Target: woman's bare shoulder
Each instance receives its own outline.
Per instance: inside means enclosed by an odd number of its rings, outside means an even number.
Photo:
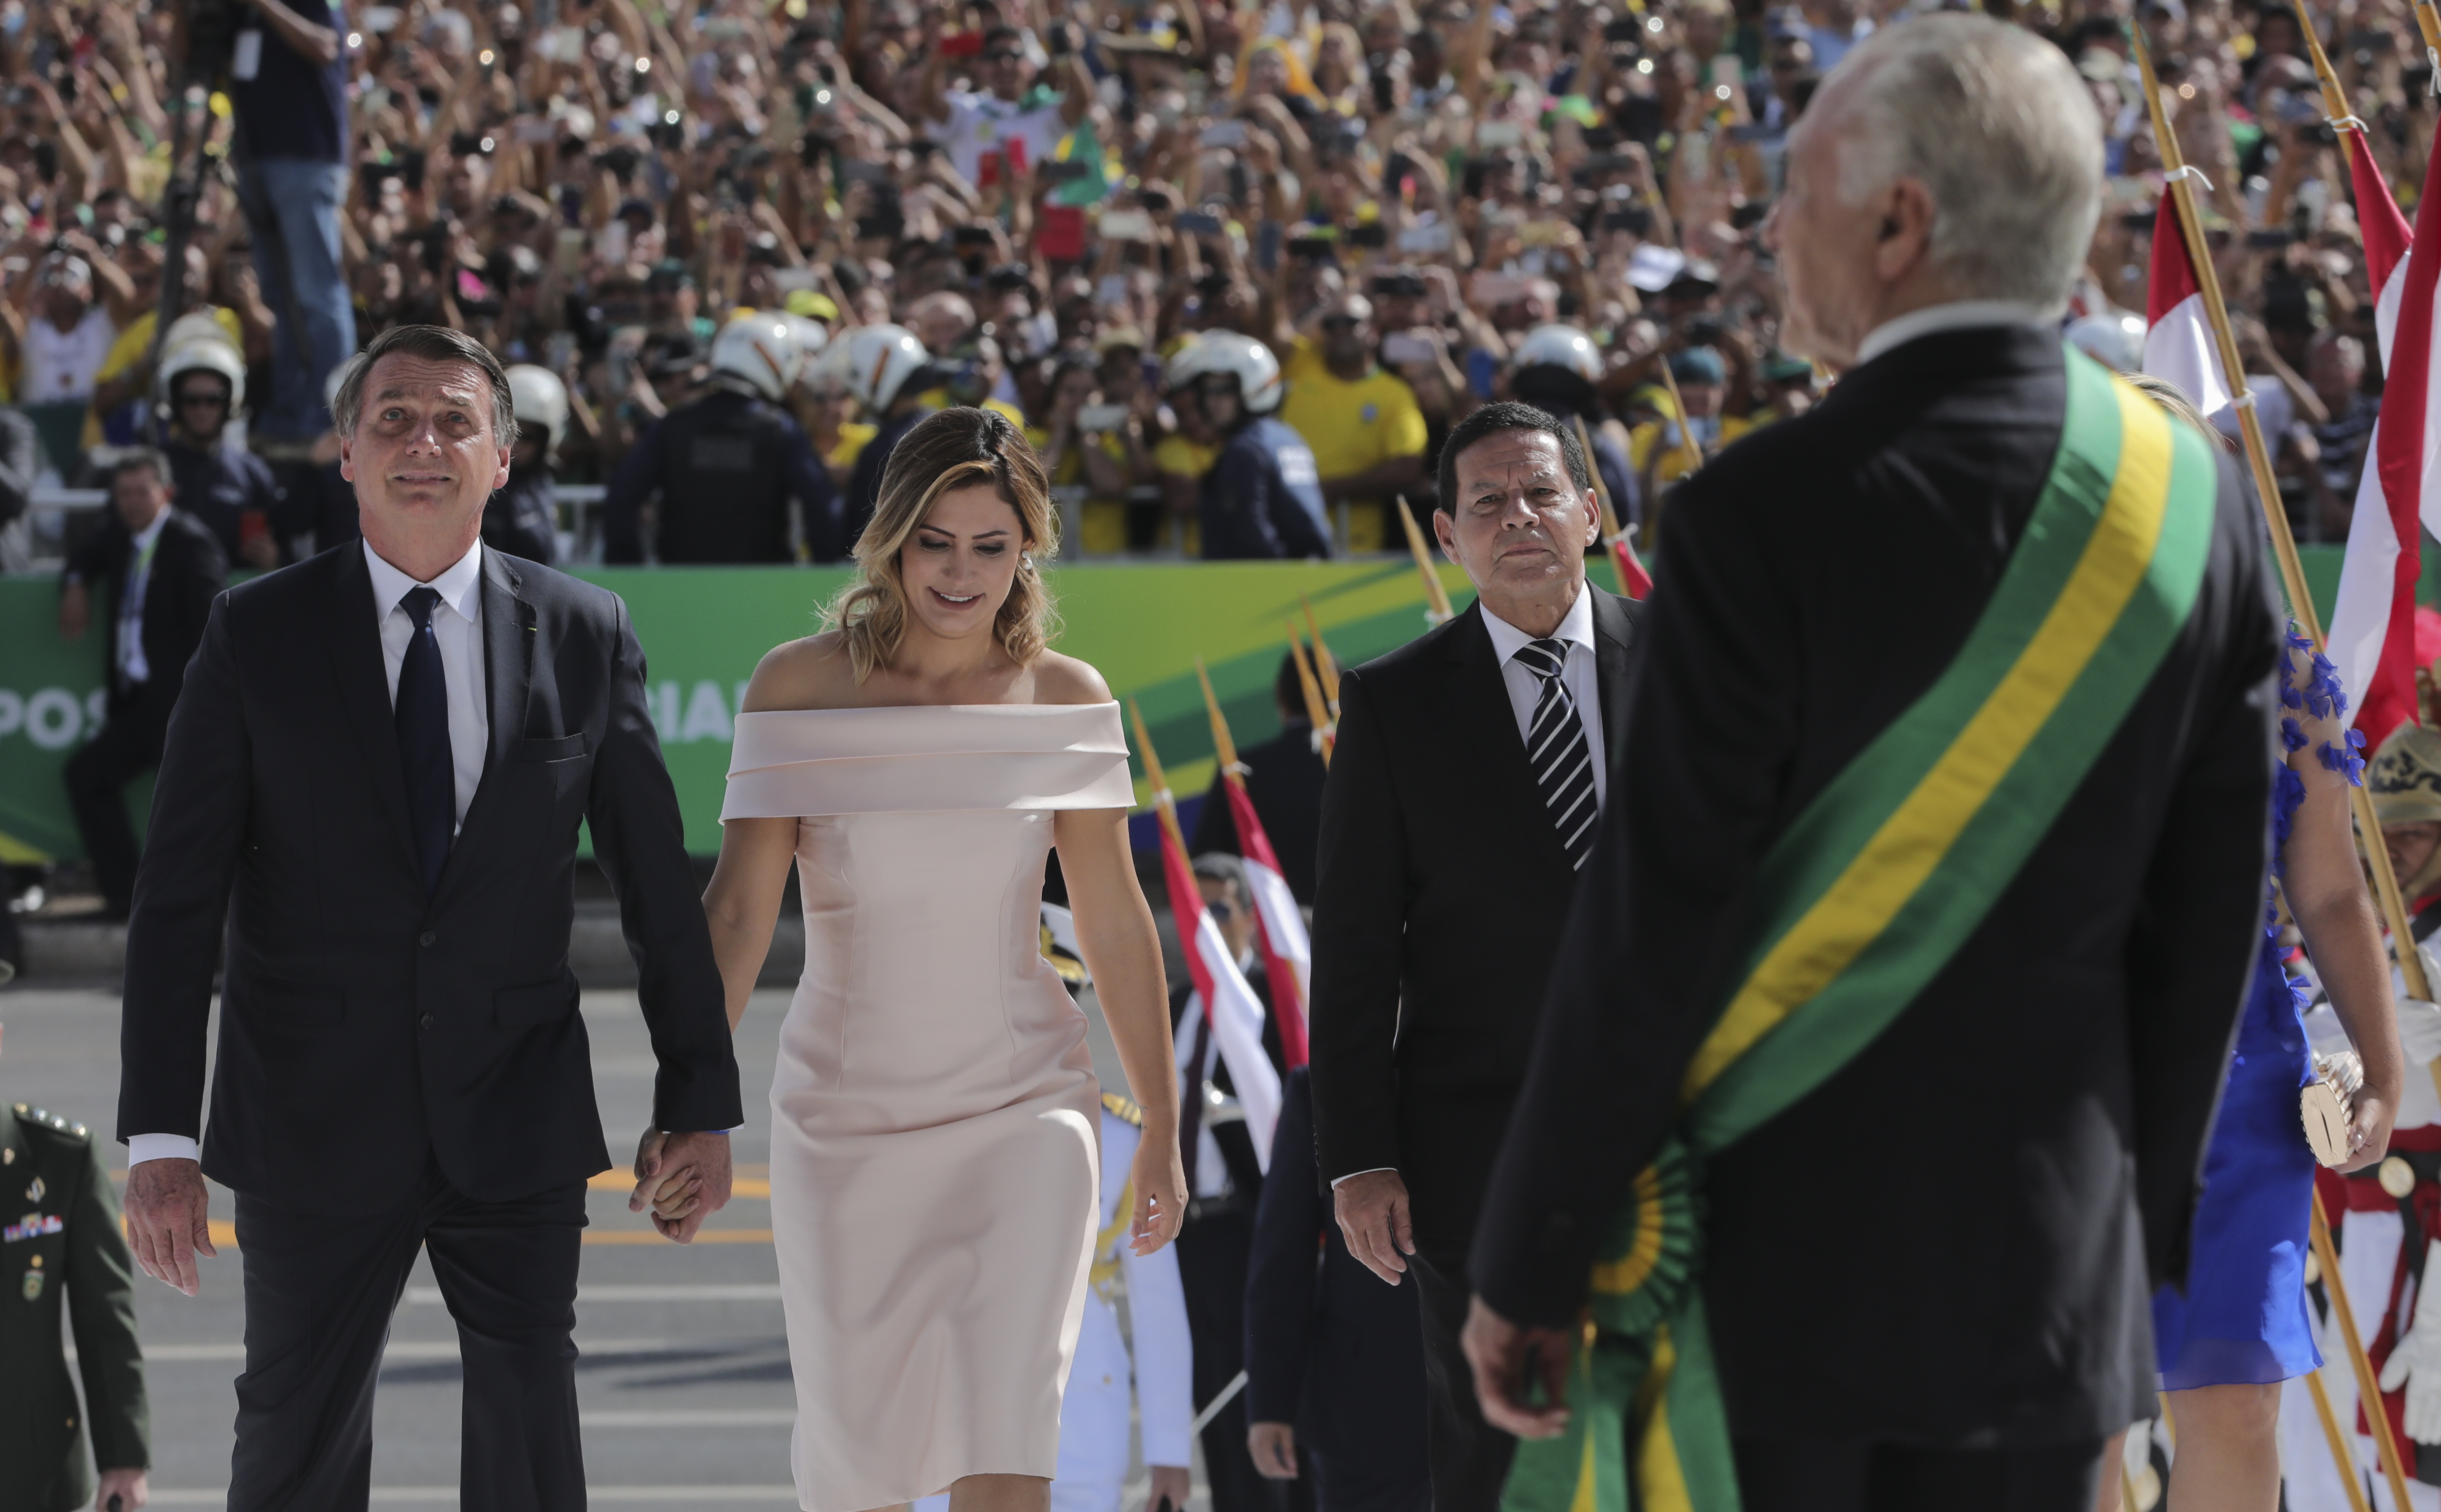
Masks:
[[[857,686],[853,664],[841,632],[833,630],[777,645],[763,657],[750,679],[740,712],[820,710],[842,707],[854,702]]]
[[[1048,705],[1076,705],[1112,702],[1113,696],[1101,674],[1090,663],[1054,652],[1044,651],[1033,663],[1034,703]]]

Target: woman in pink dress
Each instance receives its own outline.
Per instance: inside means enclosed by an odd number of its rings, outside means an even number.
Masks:
[[[737,724],[718,867],[704,899],[734,1027],[768,950],[789,866],[797,868],[806,921],[806,967],[783,1028],[772,1094],[771,1211],[799,1408],[791,1453],[800,1504],[810,1512],[867,1512],[949,1489],[953,1512],[1044,1512],[1058,1454],[1059,1403],[1079,1327],[1096,1223],[1099,1097],[1081,1013],[1039,953],[1040,898],[1047,852],[1058,847],[1082,948],[1146,1131],[1132,1164],[1132,1246],[1148,1254],[1176,1235],[1184,1202],[1166,987],[1153,920],[1137,883],[1124,823],[1133,798],[1117,705],[1094,668],[1046,649],[1053,615],[1038,564],[1057,551],[1057,526],[1040,460],[1001,415],[953,407],[923,421],[893,451],[874,517],[855,549],[859,577],[831,606],[824,633],[773,649],[755,671]]]

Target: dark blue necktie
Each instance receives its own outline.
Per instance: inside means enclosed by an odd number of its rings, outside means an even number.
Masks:
[[[414,626],[400,670],[394,707],[394,726],[404,775],[411,832],[427,896],[436,890],[451,846],[454,825],[454,770],[449,733],[445,675],[431,619],[441,597],[431,586],[412,587],[400,602]]]

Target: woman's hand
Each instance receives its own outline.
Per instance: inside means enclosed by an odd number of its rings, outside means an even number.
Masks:
[[[1163,1132],[1148,1126],[1139,1143],[1130,1168],[1135,1207],[1131,1231],[1131,1252],[1141,1257],[1154,1253],[1176,1237],[1183,1222],[1185,1196],[1185,1179],[1177,1139],[1173,1130],[1166,1137],[1155,1137]]]
[[[2380,1161],[2386,1155],[2396,1111],[2393,1102],[2365,1089],[2356,1098],[2350,1125],[2350,1158],[2338,1170],[2344,1173],[2364,1169]]]

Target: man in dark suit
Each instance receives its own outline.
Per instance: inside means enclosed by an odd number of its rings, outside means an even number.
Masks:
[[[1199,1412],[1227,1388],[1239,1372],[1244,1340],[1246,1285],[1255,1213],[1265,1179],[1246,1121],[1234,1103],[1236,1089],[1193,982],[1182,979],[1171,994],[1171,1015],[1184,1084],[1180,1138],[1190,1199],[1178,1240],[1178,1260],[1193,1349],[1192,1394]],[[1253,904],[1238,856],[1218,853],[1196,855],[1192,867],[1201,894],[1265,1017],[1261,1042],[1276,1074],[1282,1067],[1282,1053],[1265,969],[1256,950]],[[1214,1512],[1275,1512],[1279,1501],[1248,1452],[1244,1399],[1239,1397],[1223,1406],[1201,1434]]]
[[[1554,1410],[1526,1405],[1525,1377],[1564,1370],[1597,1251],[1632,1183],[1673,1126],[1690,1061],[1746,965],[1763,860],[1799,815],[1942,675],[1994,596],[2061,448],[2070,382],[2055,319],[2082,266],[2103,184],[2097,120],[2071,65],[2038,37],[1976,16],[1925,16],[1873,36],[1823,87],[1791,141],[1789,189],[1772,223],[1801,348],[1849,372],[1817,407],[1728,448],[1678,494],[1603,833],[1560,952],[1527,1088],[1500,1158],[1472,1258],[1479,1293],[1467,1340],[1488,1412],[1539,1438],[1560,1431]],[[2182,1277],[2202,1153],[2261,920],[2279,626],[2263,569],[2262,523],[2223,455],[2197,597],[2089,768],[1963,941],[1888,1025],[1821,1083],[1707,1161],[1700,1274],[1718,1380],[1747,1511],[2091,1506],[2102,1441],[2153,1409],[2152,1287]],[[1893,1202],[1910,1190],[1946,1195],[1893,1227]]]
[[[1245,1388],[1250,1450],[1262,1474],[1305,1482],[1311,1505],[1322,1512],[1425,1512],[1431,1505],[1423,1359],[1413,1287],[1387,1288],[1348,1252],[1315,1170],[1310,1068],[1297,1068],[1286,1079],[1271,1164],[1257,1213],[1245,1300]]]
[[[1470,1289],[1466,1257],[1493,1158],[1525,1073],[1550,963],[1608,785],[1604,753],[1620,746],[1635,605],[1586,582],[1582,558],[1599,535],[1599,513],[1587,462],[1572,431],[1529,405],[1495,403],[1461,421],[1443,450],[1435,528],[1443,550],[1465,569],[1480,597],[1446,624],[1343,677],[1337,747],[1324,793],[1313,933],[1312,1088],[1320,1162],[1351,1253],[1394,1286],[1411,1269],[1419,1287],[1433,1415],[1433,1485],[1436,1512],[1487,1512],[1497,1503],[1514,1441],[1483,1422],[1457,1341]]]
[[[390,1311],[419,1250],[426,1250],[465,1346],[461,1505],[572,1512],[585,1504],[570,1331],[587,1179],[609,1166],[568,953],[579,822],[618,891],[659,1066],[653,1125],[673,1132],[639,1176],[687,1175],[656,1226],[681,1242],[729,1196],[728,1130],[743,1121],[719,980],[646,703],[641,651],[616,596],[481,546],[483,503],[505,478],[514,423],[505,375],[479,342],[439,327],[392,327],[353,365],[335,407],[364,538],[230,590],[218,599],[172,724],[129,936],[119,1133],[131,1144],[127,1206],[139,1265],[190,1295],[207,1238],[204,1170],[234,1191],[248,1319],[229,1498],[231,1508],[365,1506],[374,1384]],[[207,1022],[226,917],[226,961],[209,1132],[197,1165]]]
[[[1299,904],[1311,905],[1322,790],[1326,772],[1306,708],[1293,655],[1283,657],[1275,683],[1275,699],[1280,722],[1280,732],[1272,739],[1239,749],[1248,792],[1292,893]],[[1242,855],[1222,776],[1217,775],[1200,808],[1191,847],[1197,855],[1217,852]]]
[[[101,730],[68,760],[63,774],[72,807],[110,917],[127,917],[137,873],[138,847],[126,809],[125,787],[160,762],[170,718],[190,659],[203,637],[212,600],[226,586],[226,560],[219,541],[200,520],[174,506],[170,465],[157,451],[136,447],[122,454],[108,475],[113,507],[99,530],[71,557],[63,578],[58,627],[65,639],[81,639],[92,618],[92,585],[106,585],[111,611],[104,649],[108,668],[107,720]]]

